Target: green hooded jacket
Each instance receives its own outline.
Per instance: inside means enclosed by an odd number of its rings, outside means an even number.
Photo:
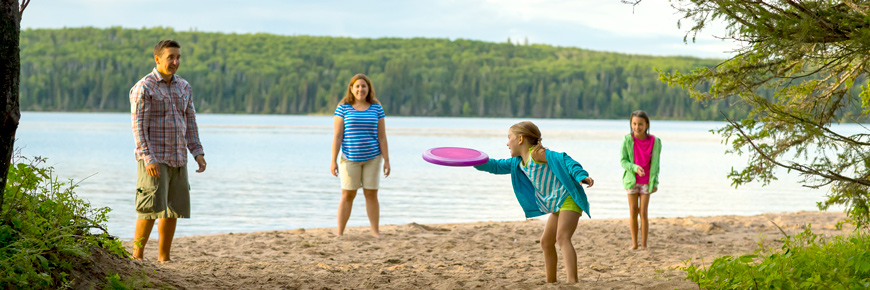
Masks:
[[[624,170],[623,181],[624,189],[629,189],[636,185],[636,181],[635,174],[640,167],[640,166],[634,163],[634,152],[633,148],[634,142],[634,137],[630,134],[626,134],[621,151],[621,165]],[[648,173],[650,177],[649,181],[650,191],[657,187],[659,182],[659,166],[661,147],[661,139],[654,136],[655,140],[653,147],[651,159],[651,169]]]

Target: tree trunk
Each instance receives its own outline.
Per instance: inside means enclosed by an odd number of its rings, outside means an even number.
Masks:
[[[15,134],[18,127],[20,117],[19,100],[19,86],[20,64],[19,44],[20,26],[19,0],[0,0],[0,209],[2,209],[4,195],[7,182],[7,176],[14,147]]]

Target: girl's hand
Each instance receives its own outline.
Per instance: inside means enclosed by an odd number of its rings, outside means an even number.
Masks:
[[[336,162],[333,161],[330,166],[330,172],[332,175],[337,177],[338,173],[338,167],[336,163]]]
[[[657,187],[653,187],[652,191],[649,193],[655,193],[657,191]]]
[[[384,166],[383,171],[384,169],[384,174],[385,178],[389,176],[391,170],[389,161],[385,160],[384,162]]]
[[[591,177],[588,176],[582,180],[582,182],[588,184],[587,188],[593,187],[594,181]]]
[[[643,168],[642,167],[638,167],[637,173],[639,177],[640,175],[641,177],[645,175],[645,172]]]

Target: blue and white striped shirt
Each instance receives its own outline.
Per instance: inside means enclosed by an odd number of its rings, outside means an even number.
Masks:
[[[531,181],[535,189],[535,199],[539,209],[543,212],[550,213],[559,212],[562,204],[569,195],[568,191],[559,181],[556,176],[547,164],[540,164],[536,163],[529,157],[530,162],[524,166],[520,166],[521,169]]]
[[[342,152],[348,160],[356,162],[362,162],[370,160],[381,154],[378,141],[378,123],[380,119],[385,118],[385,114],[380,104],[371,104],[367,110],[361,111],[354,109],[352,105],[348,104],[341,104],[336,109],[334,115],[341,117],[344,121],[344,133],[341,148]]]

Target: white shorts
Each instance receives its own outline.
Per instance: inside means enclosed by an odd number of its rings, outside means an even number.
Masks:
[[[379,178],[382,166],[383,166],[383,159],[381,154],[370,160],[361,162],[356,162],[348,160],[344,154],[341,154],[339,165],[339,172],[342,190],[356,190],[361,187],[364,189],[379,189]]]
[[[647,194],[647,195],[651,194],[650,189],[648,184],[636,184],[631,188],[626,190],[627,194]]]

